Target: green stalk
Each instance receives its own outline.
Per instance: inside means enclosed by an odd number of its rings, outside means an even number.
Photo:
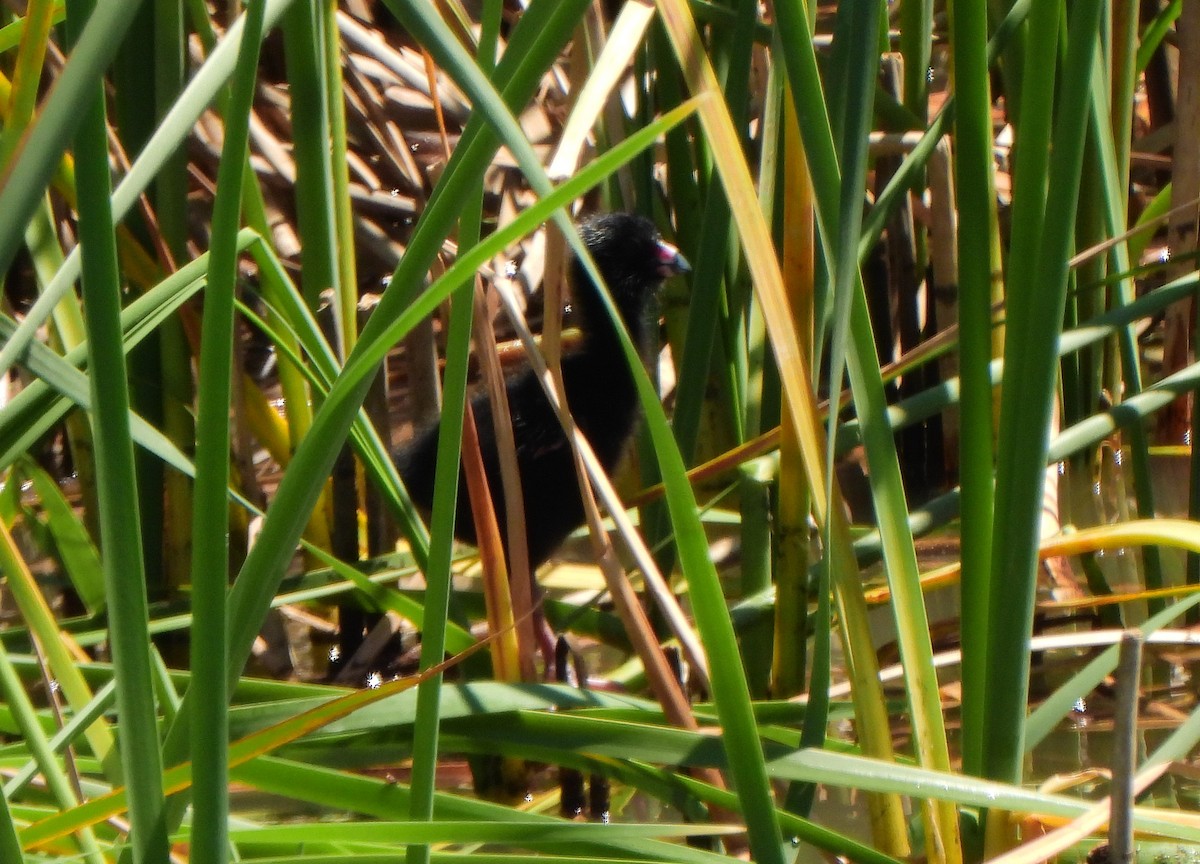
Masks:
[[[199,38],[202,48],[206,54],[212,51],[217,41],[216,32],[211,20],[209,10],[204,0],[183,0],[192,29]]]
[[[451,305],[444,376],[441,425],[439,429],[429,564],[426,572],[425,623],[419,669],[426,670],[441,662],[445,652],[446,627],[452,586],[452,548],[461,466],[461,452],[474,313],[472,274]],[[439,672],[420,682],[413,733],[413,764],[409,818],[416,822],[433,820],[438,754],[441,691],[444,675]],[[471,248],[479,242],[484,189],[480,183],[466,199],[459,223],[459,248]],[[492,0],[487,5],[480,45],[480,66],[493,73],[495,45],[498,34],[500,4]],[[431,850],[427,844],[410,844],[407,849],[406,864],[429,864]]]
[[[733,345],[736,337],[730,331],[741,316],[731,316],[730,298],[733,292],[728,271],[736,271],[736,245],[731,246],[730,206],[720,186],[712,183],[712,161],[706,142],[701,138],[694,143],[701,166],[698,182],[683,180],[693,189],[707,187],[696,236],[690,234],[689,218],[680,211],[687,198],[674,199],[681,237],[695,238],[687,317],[680,354],[672,424],[681,454],[689,463],[694,458],[706,403],[718,401],[717,412],[730,422],[736,443],[743,439],[736,376],[737,357],[721,347]],[[751,52],[757,19],[757,6],[743,3],[736,12],[731,32],[714,31],[713,38],[716,71],[724,92],[741,95],[748,92]],[[661,570],[668,572],[673,565],[674,550],[666,507],[653,506],[643,509],[648,518],[647,540],[658,549],[655,556]],[[734,97],[728,106],[739,136],[746,131],[747,100]],[[643,454],[643,483],[655,483],[661,478],[651,473],[654,462],[647,447]],[[678,100],[674,71],[661,70],[660,75],[672,83],[667,100]],[[715,401],[708,393],[715,374],[721,377]],[[661,56],[660,65],[673,63],[668,54]],[[673,172],[673,179],[680,182],[679,172]],[[679,164],[691,164],[688,157]],[[717,340],[719,324],[723,332]]]
[[[683,350],[680,360],[673,425],[681,454],[690,462],[694,455],[707,386],[713,372],[712,357],[718,322],[724,320],[728,327],[730,287],[722,292],[729,252],[730,218],[729,204],[719,185],[713,185],[710,180],[702,217],[691,283],[690,307]],[[732,33],[717,39],[719,55],[716,70],[725,93],[744,94],[749,90],[750,57],[757,17],[756,4],[746,3],[738,7]],[[730,112],[736,129],[743,134],[746,125],[747,99],[730,99]],[[707,171],[711,176],[711,163]]]
[[[837,280],[849,282],[849,333],[854,349],[846,355],[846,364],[861,422],[866,430],[864,442],[871,470],[870,481],[881,531],[888,577],[893,592],[902,658],[914,672],[909,675],[909,702],[913,717],[917,757],[924,766],[948,771],[949,759],[940,702],[936,690],[928,628],[918,580],[918,572],[894,442],[886,417],[886,405],[861,281],[855,265],[859,224],[854,214],[839,213],[844,208],[859,210],[859,199],[851,196],[851,185],[843,185],[840,196],[836,186],[841,180],[830,128],[821,123],[819,85],[815,80],[815,60],[811,55],[811,39],[802,38],[808,23],[787,4],[778,4],[776,13],[795,37],[784,41],[799,49],[786,55],[814,182],[822,240],[838,264]],[[926,841],[930,854],[956,861],[962,856],[954,807],[930,803],[926,812]],[[844,121],[845,141],[851,142],[865,118]],[[832,370],[838,366],[837,324],[835,328]],[[847,172],[858,170],[847,150]],[[834,579],[848,579],[856,573],[841,574],[834,570]],[[860,591],[846,584],[842,591]],[[845,320],[835,314],[835,323]],[[807,93],[804,105],[798,102]]]
[[[65,420],[66,436],[75,470],[83,512],[83,520],[92,539],[99,536],[96,496],[95,470],[90,423],[80,412],[72,412]],[[64,257],[55,232],[50,200],[46,198],[25,230],[25,243],[38,278],[39,288],[43,290],[63,263]],[[81,344],[86,337],[82,310],[75,295],[62,297],[52,311],[52,339],[57,339],[57,347],[63,354]],[[6,466],[4,459],[0,459],[0,471]]]
[[[10,181],[0,185],[0,206],[19,209],[0,209],[0,231],[8,230],[10,216],[18,227],[27,224],[25,196],[33,196],[29,208],[36,207],[45,192],[45,178],[29,189],[43,172],[47,179],[56,170],[61,150],[53,151],[57,137],[74,128],[79,113],[75,107],[58,105],[55,98],[89,85],[101,75],[91,67],[99,61],[90,55],[112,49],[107,40],[120,42],[121,32],[111,20],[116,9],[124,13],[134,10],[138,3],[101,4],[42,112],[42,123],[33,132]],[[116,218],[123,218],[154,180],[172,152],[192,133],[194,125],[232,73],[235,60],[236,42],[243,22],[240,17],[191,81],[134,162],[112,196],[112,207]],[[7,371],[35,339],[38,330],[55,305],[70,291],[79,274],[79,248],[73,249],[61,268],[23,320],[17,332],[0,347],[0,372]],[[272,26],[294,0],[268,0],[266,27]],[[9,234],[0,239],[0,254],[4,251]],[[86,56],[81,52],[84,45],[90,50]],[[82,75],[90,75],[82,81],[76,80]],[[42,126],[52,119],[51,126]]]
[[[357,337],[357,314],[358,291],[352,200],[349,189],[349,171],[345,106],[342,71],[343,59],[337,24],[337,1],[322,0],[319,7],[324,55],[324,81],[328,115],[331,158],[332,206],[339,291],[336,300],[339,310],[343,355],[351,349]]]
[[[865,219],[863,232],[859,246],[860,262],[865,260],[879,240],[889,217],[901,197],[915,187],[931,154],[954,118],[957,95],[951,93],[936,116],[903,161],[882,192],[877,196],[875,205]],[[985,69],[990,68],[1008,44],[1011,38],[1023,25],[1032,5],[1032,0],[1016,0],[988,42]],[[993,239],[992,260],[998,260],[999,251],[993,212]],[[978,63],[981,57],[977,52],[967,63]],[[972,24],[983,28],[983,21],[972,20]],[[973,5],[968,10],[973,14],[978,11]]]
[[[963,768],[968,774],[980,773],[984,710],[987,691],[985,676],[988,570],[991,554],[991,532],[993,500],[992,393],[988,370],[992,357],[991,299],[993,274],[992,240],[996,232],[992,170],[992,111],[986,51],[987,25],[985,0],[957,0],[949,5],[954,83],[956,97],[954,178],[958,204],[959,361],[962,384],[959,431],[959,474],[962,490],[961,545],[963,572],[961,587]]]
[[[102,4],[89,20],[42,110],[38,121],[27,135],[25,145],[0,182],[0,270],[7,272],[21,244],[24,226],[28,224],[58,166],[59,159],[85,115],[79,107],[89,96],[115,53],[123,35],[140,7],[139,0],[128,2]]]
[[[61,696],[71,710],[77,710],[92,699],[93,694],[76,665],[76,658],[55,619],[54,614],[28,570],[20,565],[21,561],[10,556],[5,562],[4,571],[7,576],[7,584],[25,625],[33,639],[37,642],[43,662],[58,683]],[[85,737],[92,754],[99,762],[105,779],[114,784],[123,783],[123,774],[112,725],[103,721],[86,727]],[[94,574],[89,574],[89,579],[103,581],[99,556],[90,550],[85,564],[94,568]],[[49,475],[33,476],[31,481],[36,488],[54,484]],[[92,587],[79,585],[79,593],[85,596],[103,592],[104,585]],[[9,478],[10,482],[22,482],[27,475],[19,464]],[[40,496],[48,512],[56,508],[43,491]],[[93,603],[103,610],[103,597]]]
[[[165,861],[168,851],[162,783],[162,764],[153,694],[145,579],[139,523],[128,518],[130,505],[138,500],[130,431],[128,391],[120,321],[121,290],[112,213],[103,89],[98,76],[86,88],[80,87],[75,105],[79,128],[75,149],[84,301],[86,316],[103,557],[115,676],[118,681],[119,745],[129,795],[132,845],[135,864]],[[71,0],[67,22],[77,30],[91,11],[91,0]],[[71,57],[85,50],[93,24],[90,20]],[[0,228],[0,245],[11,236]],[[7,199],[8,188],[0,193],[0,201]],[[25,212],[20,202],[13,208]]]
[[[110,677],[90,701],[79,708],[72,718],[60,728],[48,742],[48,746],[53,753],[60,754],[79,737],[83,730],[97,721],[107,711],[111,710],[115,693],[115,683]],[[13,799],[37,777],[42,769],[34,759],[16,773],[4,784],[2,798]]]
[[[55,365],[66,364],[75,367],[84,366],[87,344],[76,346],[60,357],[39,342],[30,346],[28,357],[22,363],[42,379],[31,381],[0,413],[0,469],[8,467],[61,418],[67,407],[60,401],[55,405],[51,387],[57,387],[57,382],[47,379],[45,367],[39,365],[38,358],[48,355],[55,359]],[[161,284],[134,301],[122,313],[122,326],[125,331],[125,351],[140,341],[167,315],[175,311],[180,303],[201,287],[199,280],[207,259],[203,255],[164,280]],[[10,340],[19,327],[12,319],[0,315],[0,335]],[[254,238],[250,231],[240,241],[248,246]]]
[[[0,642],[0,693],[3,697],[6,709],[10,712],[25,746],[31,751],[33,762],[44,779],[51,796],[59,808],[66,810],[76,806],[79,802],[67,774],[46,737],[34,708],[4,646]],[[5,860],[24,861],[20,843],[7,810],[7,798],[13,794],[6,789],[0,798],[4,812],[0,814],[0,846],[5,852]],[[0,519],[0,569],[11,576],[21,571],[28,572],[25,562],[19,557],[17,546],[6,525]],[[91,864],[102,864],[103,860],[91,827],[78,831],[77,841],[84,858]]]
[[[257,542],[248,555],[231,592],[229,604],[230,650],[226,680],[236,681],[317,497],[375,373],[375,360],[355,378],[343,376],[328,395],[309,435],[301,442],[282,481]],[[395,275],[347,361],[347,365],[364,355],[368,347],[405,316],[400,306],[404,286],[420,283],[457,216],[462,196],[479,181],[499,143],[479,112],[469,124],[425,210]],[[497,69],[497,80],[503,82],[506,104],[523,105],[565,42],[586,1],[542,0],[531,5],[510,37],[509,48]],[[168,737],[168,755],[173,761],[181,756],[180,742],[186,739],[188,710],[182,710]],[[561,34],[561,41],[531,38],[549,31]],[[185,695],[184,706],[195,696]]]
[[[1027,735],[1025,750],[1028,754],[1058,728],[1081,699],[1085,698],[1104,682],[1117,665],[1118,646],[1114,645],[1101,652],[1075,673],[1046,699],[1031,711],[1027,724]],[[1182,599],[1144,621],[1137,629],[1147,636],[1186,614],[1200,603],[1200,595]]]
[[[839,199],[836,205],[832,199],[820,200],[821,193],[832,194],[832,181],[814,184],[819,212],[829,220],[821,225],[825,248],[831,252],[833,321],[830,348],[830,389],[840,391],[847,360],[847,346],[854,281],[858,273],[856,246],[862,223],[861,201],[867,166],[867,139],[871,123],[877,60],[873,49],[879,29],[879,3],[861,2],[839,7],[831,65],[840,65],[839,73],[831,71],[832,79],[841,83],[828,94],[831,111],[830,122],[836,159],[841,170]],[[833,450],[830,446],[827,450],[825,470],[827,510],[832,504]],[[837,412],[831,411],[828,418],[827,439],[832,442],[836,436]],[[836,237],[826,233],[836,228]]]
[[[831,246],[838,219],[841,175],[836,156],[832,132],[812,43],[812,34],[804,4],[797,0],[775,4],[783,55],[813,184],[821,243]],[[890,736],[886,732],[888,722],[863,598],[845,521],[838,506],[825,510],[826,488],[812,488],[812,502],[820,501],[818,524],[826,518],[832,522],[831,577],[853,691],[860,744],[867,754],[885,760],[893,758]],[[872,796],[871,813],[874,840],[890,853],[908,854],[908,845],[905,818],[894,795]],[[861,292],[861,281],[856,279],[855,290]],[[826,262],[836,257],[826,250]],[[822,323],[817,322],[816,340]]]
[[[1031,311],[1029,298],[1035,289],[1033,281],[1038,263],[1036,255],[1042,237],[1047,204],[1046,191],[1049,174],[1051,129],[1053,120],[1056,69],[1058,65],[1059,24],[1065,13],[1059,3],[1041,3],[1034,6],[1028,21],[1029,42],[1024,73],[1028,80],[1038,79],[1039,86],[1030,90],[1015,124],[1018,137],[1014,149],[1012,222],[1007,289],[1007,325],[1009,329],[1024,336]]]
[[[340,286],[338,276],[336,233],[336,207],[333,202],[333,170],[330,151],[330,103],[334,97],[328,87],[323,40],[334,35],[322,33],[324,17],[319,4],[294,3],[283,18],[283,28],[287,73],[290,89],[293,151],[296,174],[295,189],[298,233],[304,239],[301,250],[302,288],[307,302],[314,311],[321,303],[321,292],[333,288],[336,298],[344,286]],[[346,357],[345,345],[334,345],[339,357]],[[341,301],[335,298],[335,308],[341,313]]]
[[[305,395],[303,413],[289,403],[288,420],[293,442],[304,436],[296,434],[302,419],[305,432],[311,425],[312,410],[307,404],[309,391],[325,394],[340,371],[339,363],[320,326],[289,277],[281,261],[265,243],[259,240],[249,248],[260,270],[260,283],[271,321],[258,326],[266,332],[277,334],[278,338],[272,337],[284,362],[280,364],[280,378],[285,394],[295,391]],[[402,492],[390,449],[370,425],[364,413],[357,424],[353,440],[359,458],[368,474],[376,484],[397,523],[409,540],[411,552],[419,568],[427,563],[428,536],[414,506]],[[307,355],[309,366],[301,360],[301,347]]]
[[[234,348],[234,303],[237,275],[238,240],[244,172],[247,164],[250,113],[257,81],[256,71],[263,32],[264,1],[258,0],[248,5],[230,101],[225,116],[225,134],[218,174],[201,339],[192,536],[193,611],[194,621],[191,631],[192,686],[197,695],[192,704],[193,824],[191,859],[199,864],[224,864],[229,854],[228,742],[228,693],[225,671],[229,650],[226,623],[229,568],[228,499],[230,445],[229,406],[231,402]]]
[[[831,634],[817,632],[810,623],[808,613],[808,580],[810,559],[809,514],[814,511],[812,483],[806,476],[799,431],[781,404],[778,418],[781,427],[774,575],[776,587],[775,622],[772,679],[775,698],[786,698],[804,692],[809,632],[818,640],[827,641]],[[782,255],[782,268],[793,288],[789,297],[792,326],[801,339],[809,369],[814,368],[813,332],[815,277],[814,222],[811,180],[805,167],[794,103],[789,99],[782,70],[778,70],[782,120],[780,127],[783,196],[779,208],[781,225],[778,246]],[[756,302],[757,319],[763,330],[763,342],[767,342],[767,327],[761,302]],[[813,674],[828,676],[830,671],[813,669]],[[820,677],[809,682],[815,687]],[[770,368],[778,374],[774,363]]]
[[[147,106],[156,106],[154,52],[144,48],[153,42],[155,9],[152,4],[142,7],[131,26],[114,61],[111,72],[113,94],[112,123],[125,153],[140,153],[151,134],[157,117]],[[177,380],[190,373],[190,365],[182,355],[181,336],[168,324],[153,334],[130,356],[130,400],[135,411],[174,438],[182,446],[189,446],[193,436],[189,423],[169,404],[175,394],[166,391],[165,380],[172,373]],[[177,510],[172,503],[164,506],[166,475],[161,462],[135,449],[135,469],[139,485],[139,510],[137,514],[143,541],[148,595],[156,600],[168,596],[171,581],[178,589],[186,579],[186,556],[180,569],[172,573],[171,566],[180,563],[167,520],[179,513],[187,520],[187,504]],[[126,224],[137,243],[150,248],[153,229],[140,209],[126,216]],[[187,526],[176,523],[175,538],[186,538]]]
[[[739,469],[738,496],[740,501],[741,579],[738,595],[743,598],[771,589],[771,516],[775,471],[773,460],[760,459],[743,466]],[[772,663],[772,631],[770,619],[765,618],[751,629],[742,633],[741,640],[751,695],[755,698],[764,698],[769,694]]]
[[[766,619],[741,637],[751,695],[757,699],[770,695],[777,680],[789,695],[802,691],[806,641],[806,624],[799,612],[806,612],[807,596],[794,590],[786,592],[792,603],[782,615],[777,598],[775,622]],[[778,466],[769,473],[762,459],[742,467],[738,490],[743,555],[740,598],[771,589],[776,573],[774,567],[777,553],[772,538],[772,516],[779,496],[775,494],[780,474]],[[784,211],[785,184],[782,161],[788,158],[784,136],[796,126],[792,117],[785,126],[784,77],[779,64],[772,64],[767,83],[761,133],[761,157],[757,191],[765,220],[773,225],[777,248],[780,247],[777,215]],[[740,407],[743,427],[749,434],[757,434],[761,427],[767,340],[761,305],[751,292],[743,304],[746,339],[746,374],[741,386],[744,397]],[[807,566],[799,565],[793,571],[803,577],[790,580],[793,589],[807,577]],[[800,506],[806,523],[809,510],[806,501]],[[789,802],[785,797],[784,809],[794,811]],[[795,487],[807,491],[806,483],[800,482]]]
[[[1008,107],[1009,118],[1020,116],[1023,108],[1024,71],[1027,67],[1026,56],[1029,50],[1030,28],[1017,28],[1012,38],[992,61],[998,66]],[[998,22],[1005,18],[1021,0],[986,0],[988,20],[994,29],[999,27]],[[1041,86],[1043,82],[1039,80],[1037,86]]]
[[[910,0],[900,8],[900,50],[904,58],[903,104],[919,118],[926,117],[929,85],[928,72],[930,65],[934,11],[934,3],[930,0]],[[978,27],[986,32],[986,18],[981,17]],[[956,46],[955,41],[951,38],[952,51]],[[981,15],[986,15],[986,9],[980,9]]]
[[[155,80],[156,118],[165,117],[180,97],[186,80],[186,47],[181,0],[160,0],[155,4],[154,67]],[[160,231],[177,262],[186,251],[188,173],[186,149],[180,146],[164,164],[156,176],[154,202]]]
[[[1010,281],[1009,312],[1012,329],[1023,337],[1009,342],[1005,352],[1006,378],[1001,405],[991,579],[987,660],[988,716],[983,739],[983,775],[1018,782],[1021,777],[1024,729],[1029,680],[1028,651],[1036,581],[1038,525],[1048,442],[1046,434],[1057,382],[1056,341],[1062,318],[1089,103],[1093,53],[1098,40],[1101,5],[1084,3],[1072,8],[1063,86],[1056,95],[1050,87],[1026,89],[1026,110],[1038,111],[1036,102],[1057,95],[1059,113],[1052,140],[1024,136],[1028,127],[1021,127],[1018,153],[1040,149],[1051,153],[1047,186],[1043,184],[1044,173],[1025,176],[1023,194],[1045,196],[1044,232],[1027,246],[1015,247],[1011,259],[1016,266],[1018,254],[1031,256],[1033,264],[1027,285]],[[1032,26],[1030,58],[1056,64],[1057,46]],[[1045,77],[1045,66],[1035,64],[1030,70]],[[1055,29],[1056,20],[1036,23]]]
[[[180,321],[171,321],[162,331],[162,379],[166,435],[186,450],[194,438],[192,355]],[[154,6],[153,95],[156,102],[155,122],[166,116],[184,89],[186,48],[180,0],[159,0]],[[177,267],[187,254],[188,222],[188,168],[186,147],[179,147],[167,158],[154,183],[153,201],[160,234]],[[164,532],[165,572],[171,588],[177,590],[190,579],[191,483],[176,472],[167,471],[164,475],[164,493],[167,501]]]
[[[1105,77],[1101,72],[1101,46],[1097,46],[1093,64],[1092,84],[1090,92],[1089,135],[1095,146],[1096,167],[1101,205],[1098,215],[1108,238],[1125,233],[1128,201],[1129,148],[1128,125],[1131,121],[1132,105],[1127,102],[1121,112],[1130,115],[1124,122],[1108,113],[1109,103],[1104,85]],[[1137,510],[1140,518],[1151,519],[1155,517],[1154,495],[1148,436],[1145,428],[1136,424],[1128,428],[1128,435]],[[1125,399],[1143,391],[1140,354],[1134,329],[1130,324],[1116,329],[1116,337],[1121,366],[1116,371],[1119,383],[1108,388]],[[1109,253],[1109,273],[1115,274],[1110,305],[1117,310],[1126,308],[1136,300],[1136,290],[1130,271],[1130,256],[1127,241],[1114,244]],[[1161,555],[1157,547],[1149,546],[1142,550],[1147,588],[1158,588],[1165,584]],[[1118,99],[1131,99],[1129,81],[1123,84],[1113,79],[1113,106],[1118,109]],[[1112,74],[1134,74],[1129,63],[1117,66],[1121,53],[1117,49]],[[1162,600],[1152,600],[1147,603],[1151,615],[1165,608]],[[1200,561],[1197,556],[1188,554],[1188,562]]]
[[[28,4],[24,18],[19,49],[12,74],[12,87],[7,114],[3,131],[0,135],[0,167],[7,166],[18,146],[21,137],[29,128],[37,103],[39,89],[50,30],[54,22],[55,3],[50,0],[38,0]]]
[[[474,279],[472,275],[461,285],[451,306],[443,389],[444,397],[439,430],[435,477],[435,489],[430,529],[431,536],[420,666],[422,673],[441,662],[444,656],[447,620],[452,582],[453,539],[458,495],[462,437],[474,306],[470,292]],[[423,680],[419,686],[413,749],[412,799],[409,816],[414,822],[431,820],[437,766],[439,703],[443,674],[438,672]],[[429,864],[429,845],[411,844],[407,852],[407,864]]]

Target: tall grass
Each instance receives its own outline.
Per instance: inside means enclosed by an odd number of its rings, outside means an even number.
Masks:
[[[1079,555],[1091,601],[1113,604],[1107,620],[1156,632],[1200,603],[1166,550],[1200,551],[1197,522],[1156,519],[1150,426],[1200,382],[1200,365],[1160,363],[1142,324],[1195,295],[1195,230],[1174,228],[1170,280],[1143,263],[1173,178],[1137,170],[1134,118],[1157,51],[1199,52],[1176,4],[1088,3],[901,3],[848,0],[829,8],[778,0],[764,20],[755,4],[631,0],[609,18],[585,0],[486,1],[476,22],[462,5],[387,0],[373,9],[373,49],[336,3],[250,2],[233,16],[207,5],[31,1],[0,28],[9,77],[0,78],[0,261],[7,272],[0,353],[9,396],[0,407],[0,567],[18,611],[0,632],[1,858],[11,860],[371,861],[529,858],[646,861],[790,860],[814,848],[860,861],[983,859],[1031,839],[1037,819],[1095,830],[1089,801],[1026,789],[1028,754],[1115,667],[1115,648],[1072,672],[1040,706],[1029,704],[1039,602],[1070,631],[1078,622],[1038,593],[1042,559]],[[645,416],[635,472],[655,487],[637,498],[640,531],[580,440],[579,471],[643,575],[660,630],[613,555],[597,542],[605,604],[550,589],[543,607],[613,690],[538,682],[532,631],[489,563],[480,577],[452,538],[458,472],[477,446],[463,429],[472,358],[492,322],[523,339],[532,365],[552,378],[517,300],[497,293],[511,255],[532,262],[545,229],[548,297],[563,250],[584,254],[571,220],[580,202],[649,214],[696,266],[688,287],[667,286],[663,357],[649,373],[624,339]],[[359,689],[246,674],[272,610],[333,605],[421,634],[420,662]],[[400,341],[434,315],[445,315],[438,492],[427,528],[391,464],[392,419],[362,408]],[[1096,526],[1096,502],[1058,494],[1056,464],[1075,482],[1115,451],[1133,475],[1116,508],[1139,517]],[[611,784],[610,825],[551,816],[561,793],[537,766],[556,765]],[[928,590],[956,583],[959,663],[937,669]],[[817,792],[865,794],[862,822],[852,833],[822,827]],[[404,536],[395,553],[370,559],[365,545],[368,488]],[[955,565],[924,576],[915,536],[937,530],[960,540]],[[1200,831],[1168,811],[1136,807],[1136,830],[1194,843]],[[1198,721],[1192,714],[1139,767],[1146,774],[1195,747]],[[255,379],[242,362],[252,328],[275,349],[276,375]],[[357,301],[375,255],[393,272],[361,328]],[[1138,585],[1107,584],[1097,554],[1140,547],[1125,575]],[[950,482],[928,491],[907,442],[921,440]],[[464,755],[484,796],[449,788],[445,771]],[[897,358],[890,315],[918,322],[917,347]],[[543,346],[550,361],[570,344],[548,302]],[[671,676],[668,654],[679,645],[704,693]],[[900,677],[880,667],[881,632],[894,633]],[[402,120],[371,100],[389,86],[405,95]],[[733,561],[713,555],[732,524],[743,546]],[[236,788],[271,796],[270,814],[242,806]],[[1067,828],[1040,842],[1049,855],[1075,840]],[[1187,340],[1174,314],[1150,335]],[[269,484],[247,467],[260,452],[273,466]],[[902,70],[893,90],[880,78],[884,59]],[[1158,202],[1132,213],[1130,186]],[[329,484],[348,447],[357,467]],[[891,262],[890,280],[873,276],[876,253]],[[52,472],[75,473],[65,494]]]

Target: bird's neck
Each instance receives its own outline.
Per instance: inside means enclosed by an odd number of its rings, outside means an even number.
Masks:
[[[582,290],[575,291],[574,301],[583,314],[584,352],[615,358],[620,356],[619,339],[612,319],[597,289],[588,283]],[[614,296],[618,313],[643,361],[653,349],[652,339],[654,331],[649,316],[649,308],[652,302],[650,293],[630,298],[619,292]]]

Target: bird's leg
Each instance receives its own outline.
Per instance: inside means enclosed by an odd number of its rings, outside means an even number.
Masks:
[[[556,661],[557,653],[556,649],[557,637],[547,620],[542,602],[544,595],[544,590],[538,584],[532,572],[530,574],[533,603],[532,613],[533,617],[533,628],[539,649],[542,655],[547,679],[551,681],[559,680]]]

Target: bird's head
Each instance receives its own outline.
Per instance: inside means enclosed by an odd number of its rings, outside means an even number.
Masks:
[[[663,240],[653,223],[642,216],[625,213],[610,213],[590,217],[578,225],[580,236],[618,303],[642,303],[670,276],[690,272],[690,266],[677,248]],[[582,275],[582,268],[577,261],[578,275]]]

